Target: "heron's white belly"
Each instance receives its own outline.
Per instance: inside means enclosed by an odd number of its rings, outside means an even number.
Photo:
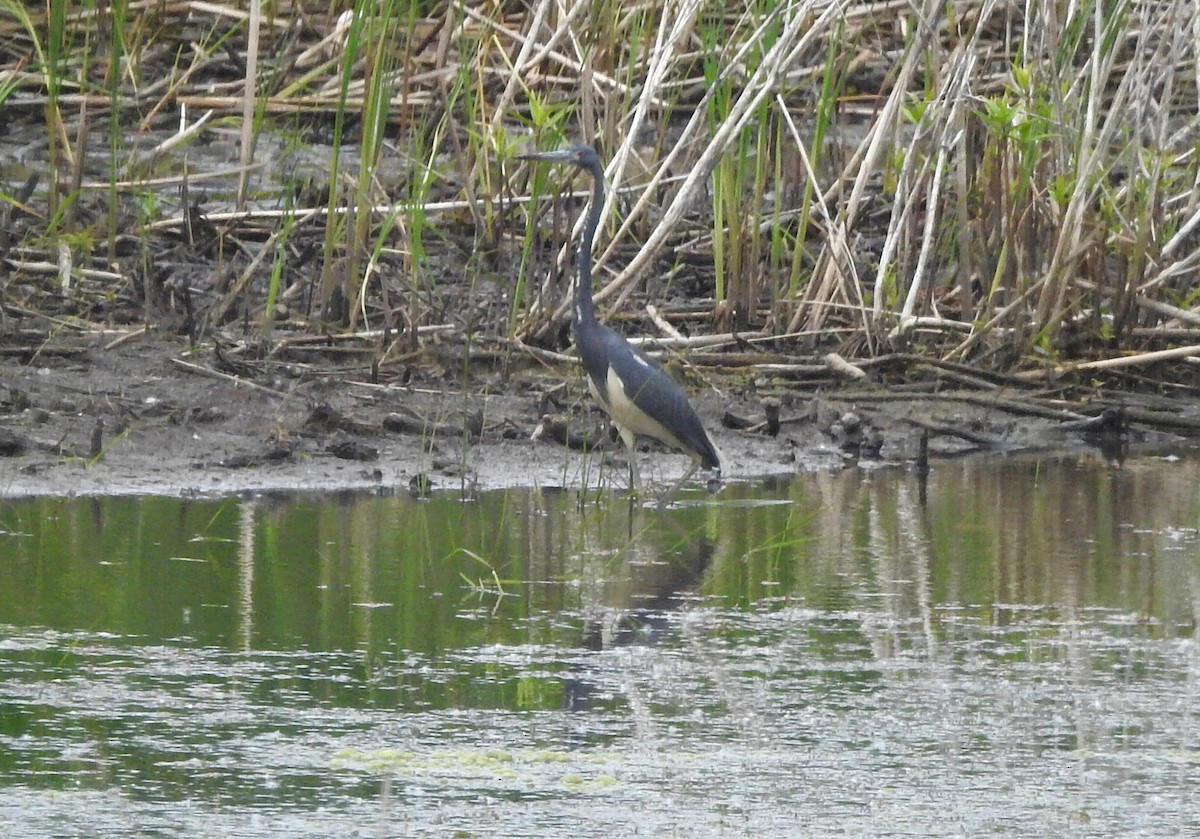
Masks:
[[[652,437],[678,449],[684,448],[674,434],[659,422],[640,410],[626,392],[622,382],[610,366],[607,373],[607,384],[608,402],[602,399],[590,377],[588,382],[591,393],[607,410],[612,420],[619,430],[631,432],[632,434]]]

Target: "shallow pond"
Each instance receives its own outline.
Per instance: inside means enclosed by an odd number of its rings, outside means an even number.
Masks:
[[[9,836],[978,836],[1178,836],[1195,825],[1200,774],[1200,658],[1194,636],[1200,594],[1200,458],[1188,453],[1110,463],[1097,456],[1021,456],[938,463],[924,487],[910,471],[853,469],[687,495],[666,511],[564,492],[506,491],[464,502],[452,496],[268,496],[219,500],[97,498],[9,501],[0,509],[0,835]]]

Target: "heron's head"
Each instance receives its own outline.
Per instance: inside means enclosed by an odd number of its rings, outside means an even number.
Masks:
[[[515,156],[519,160],[537,160],[551,162],[571,163],[580,168],[589,169],[598,165],[599,159],[595,149],[586,145],[577,145],[557,150],[525,153]]]

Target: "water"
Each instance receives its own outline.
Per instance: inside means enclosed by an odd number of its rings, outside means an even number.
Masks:
[[[0,836],[979,836],[1178,836],[1193,829],[1200,764],[1200,662],[1194,637],[1200,593],[1200,459],[1148,457],[1116,465],[1090,457],[1022,456],[939,463],[923,492],[913,475],[896,469],[803,475],[767,485],[730,485],[714,498],[693,493],[664,513],[609,499],[580,506],[574,492],[504,492],[469,501],[368,496],[225,499],[40,499],[0,505]]]

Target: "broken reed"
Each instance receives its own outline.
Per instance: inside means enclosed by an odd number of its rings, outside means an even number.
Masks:
[[[437,279],[489,278],[515,292],[504,319],[470,328],[551,342],[569,313],[567,283],[547,281],[546,260],[532,257],[534,223],[514,221],[509,200],[526,182],[509,158],[518,149],[582,140],[598,145],[609,162],[610,196],[597,254],[600,304],[626,309],[650,276],[687,277],[686,289],[653,287],[661,293],[705,298],[717,329],[761,328],[777,334],[853,333],[862,352],[909,344],[960,360],[1003,349],[1006,358],[1128,338],[1135,326],[1195,322],[1197,199],[1195,41],[1188,36],[1193,4],[1180,0],[1054,7],[993,2],[893,4],[764,0],[748,4],[669,0],[653,6],[616,0],[567,6],[544,0],[510,11],[494,6],[358,0],[343,4],[277,3],[258,25],[270,62],[251,75],[258,131],[279,131],[287,111],[332,124],[333,158],[324,207],[289,207],[289,220],[316,209],[324,221],[317,315],[328,322],[409,329],[455,315],[428,303]],[[106,107],[109,135],[173,121],[180,105],[235,115],[244,101],[219,73],[227,56],[244,56],[250,24],[242,7],[52,4],[49,15],[32,16],[12,0],[0,0],[7,40],[0,43],[0,96],[44,106],[50,186],[33,199],[45,209],[45,240],[22,243],[52,253],[63,239],[61,204],[71,204],[84,156],[102,153],[84,142],[91,117]],[[241,285],[243,309],[267,311],[289,276],[308,278],[277,249],[268,283]],[[70,246],[102,251],[112,265],[118,186],[110,175],[112,211],[104,228],[76,230]],[[279,190],[260,178],[241,224],[254,225],[256,209],[277,209]],[[176,170],[186,141],[137,171],[141,178]],[[382,186],[375,175],[385,155],[406,162],[401,183]],[[107,172],[132,172],[114,139],[103,150]],[[558,271],[568,276],[572,238],[560,237]],[[502,258],[513,236],[521,240],[516,262]],[[346,168],[339,157],[352,146],[358,165]],[[350,12],[348,28],[335,32],[341,13]]]

